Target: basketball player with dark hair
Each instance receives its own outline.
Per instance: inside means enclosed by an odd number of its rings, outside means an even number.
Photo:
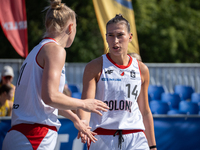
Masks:
[[[81,137],[83,143],[87,142],[89,150],[116,150],[120,149],[127,150],[150,150],[156,150],[156,144],[154,132],[154,127],[152,114],[148,102],[149,71],[147,66],[141,62],[127,54],[128,48],[128,44],[132,39],[132,35],[130,31],[130,26],[127,20],[121,15],[117,15],[106,24],[106,38],[109,48],[109,53],[105,54],[100,57],[93,60],[86,65],[83,78],[83,84],[82,99],[92,98],[96,98],[101,100],[109,106],[109,112],[102,112],[103,116],[99,116],[93,113],[89,113],[82,110],[78,110],[78,114],[82,120],[83,120],[93,128],[91,130],[97,133],[95,137],[99,140],[95,143],[90,143],[89,139],[87,139],[87,136],[79,132],[79,137]]]

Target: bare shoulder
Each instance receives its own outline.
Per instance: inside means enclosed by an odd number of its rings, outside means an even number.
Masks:
[[[92,76],[96,78],[97,80],[98,78],[101,73],[103,62],[103,61],[102,57],[99,57],[91,61],[86,65],[85,69],[84,74],[88,76]]]
[[[91,61],[86,65],[85,70],[97,73],[97,72],[101,72],[103,61],[102,57],[99,57]]]
[[[53,57],[54,59],[58,59],[58,60],[64,57],[65,59],[66,52],[64,48],[60,46],[55,43],[49,43],[43,46],[43,52],[46,53],[47,58],[48,57]]]
[[[139,66],[142,74],[144,73],[144,74],[149,72],[149,71],[148,67],[143,63],[144,62],[138,61],[139,62]]]
[[[139,61],[138,60],[141,73],[142,81],[143,82],[148,80],[149,82],[149,69],[148,68],[143,62]]]
[[[65,62],[66,54],[66,53],[65,49],[55,43],[47,43],[49,44],[45,44],[39,53],[37,57],[37,60],[39,64],[40,64],[43,68],[45,64],[44,62],[52,63],[57,64]]]

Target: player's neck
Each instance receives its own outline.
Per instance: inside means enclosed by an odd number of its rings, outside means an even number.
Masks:
[[[111,59],[118,65],[127,66],[129,64],[130,58],[126,53],[126,55],[114,56],[113,55],[109,53],[110,54],[108,54]]]

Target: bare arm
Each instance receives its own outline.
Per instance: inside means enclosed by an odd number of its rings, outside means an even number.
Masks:
[[[50,43],[45,45],[44,46],[38,55],[37,58],[38,63],[43,67],[42,88],[42,98],[45,103],[55,108],[57,108],[61,110],[72,109],[70,110],[81,109],[88,111],[94,112],[100,115],[102,114],[98,111],[100,110],[107,111],[104,109],[108,107],[103,103],[103,102],[92,99],[88,99],[85,101],[67,96],[61,92],[59,92],[60,75],[65,62],[65,58],[66,54],[65,50],[61,47],[54,43]]]
[[[83,80],[83,84],[82,99],[93,99],[95,98],[96,88],[96,84],[99,79],[99,77],[101,73],[101,64],[102,58],[100,57],[96,59],[87,64],[84,71]],[[90,113],[84,111],[79,109],[77,112],[78,116],[82,119],[87,120],[89,123],[90,119]]]
[[[142,80],[141,90],[140,94],[138,98],[138,104],[143,117],[143,120],[145,128],[145,132],[148,142],[149,146],[157,145],[156,144],[154,132],[154,130],[153,117],[151,111],[149,107],[148,99],[148,95],[149,77],[149,71],[147,66],[141,62],[139,62],[141,72]],[[150,150],[156,150],[156,148],[152,149]]]
[[[59,113],[65,117],[66,117],[72,121],[77,129],[86,135],[88,136],[94,143],[96,139],[93,135],[95,134],[89,130],[90,128],[82,122],[81,121],[76,114],[75,114],[70,110],[83,109],[86,111],[89,111],[94,112],[100,115],[101,115],[100,111],[98,110],[106,111],[106,105],[100,101],[93,99],[88,99],[84,101],[67,96],[61,92],[59,92],[59,90],[60,78],[63,66],[64,66],[66,53],[64,49],[56,44],[54,43],[49,43],[45,45],[39,53],[37,57],[37,61],[43,69],[42,84],[41,96],[45,104],[49,105],[55,108],[59,109]]]
[[[83,84],[82,99],[86,99],[88,98],[93,99],[95,98],[96,88],[96,84],[99,79],[101,72],[101,70],[102,58],[100,57],[96,59],[87,64],[84,71],[83,80]],[[80,109],[78,109],[77,113],[81,120],[86,120],[86,124],[89,124],[90,120],[90,113],[84,111]],[[87,138],[82,135],[82,142],[84,142],[85,143]]]
[[[78,116],[73,112],[70,110],[59,110],[59,115],[61,115],[71,120],[73,123],[76,129],[80,131],[81,132],[82,132],[86,135],[87,135],[94,143],[97,139],[93,136],[96,135],[95,133],[90,131],[90,127],[84,123],[84,122],[80,120]]]

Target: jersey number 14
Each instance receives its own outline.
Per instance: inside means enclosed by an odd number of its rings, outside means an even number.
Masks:
[[[131,84],[126,84],[126,86],[128,89],[128,98],[130,98],[130,94],[134,95],[135,97],[136,100],[138,94],[137,85],[135,85],[131,93]]]

